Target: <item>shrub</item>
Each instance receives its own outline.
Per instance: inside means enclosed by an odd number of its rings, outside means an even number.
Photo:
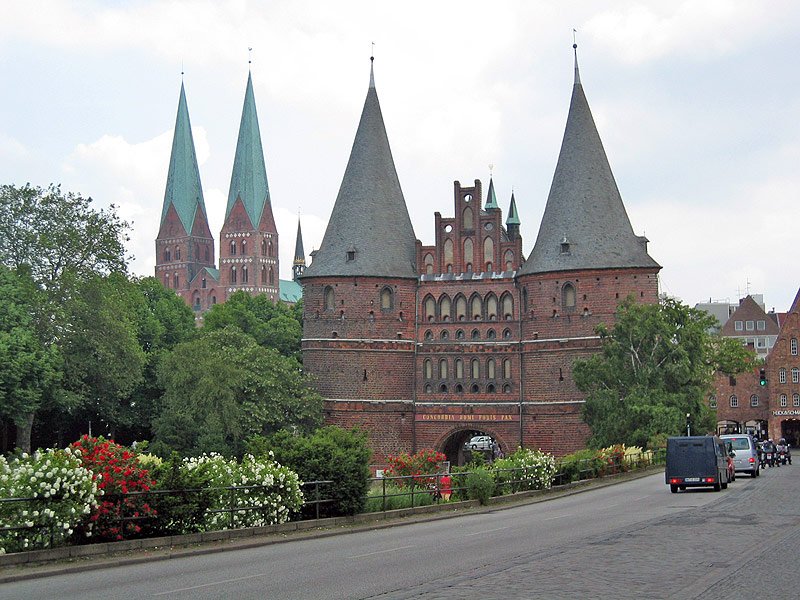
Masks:
[[[36,547],[47,547],[59,545],[72,535],[74,530],[82,520],[97,504],[97,486],[90,471],[82,467],[78,452],[68,448],[64,450],[54,449],[38,450],[32,454],[22,453],[12,457],[10,462],[0,455],[0,498],[33,498],[31,502],[0,502],[0,527],[22,527],[27,529],[15,531],[0,532],[0,553],[21,551]]]
[[[109,440],[85,436],[71,445],[74,450],[80,450],[79,455],[82,465],[92,473],[98,489],[104,495],[93,511],[83,529],[84,535],[93,534],[97,539],[120,540],[124,537],[139,536],[142,531],[141,523],[154,516],[155,512],[149,504],[147,495],[126,495],[132,493],[149,491],[154,483],[149,471],[140,464],[135,451]]]
[[[205,475],[196,469],[192,470],[185,468],[183,460],[176,452],[169,459],[158,463],[152,471],[157,483],[154,489],[159,492],[170,492],[153,494],[150,503],[156,514],[146,525],[147,535],[164,536],[198,532],[205,530],[206,513],[213,505],[212,490],[208,487]]]
[[[319,515],[325,517],[357,514],[363,511],[370,482],[369,464],[371,453],[367,444],[367,433],[357,429],[347,430],[333,425],[319,429],[310,435],[298,436],[286,431],[281,431],[267,439],[257,438],[251,441],[250,448],[260,447],[263,453],[265,447],[271,447],[278,461],[292,468],[305,482],[330,481],[330,484],[319,484],[319,499],[332,499],[333,502],[319,504]],[[310,518],[316,515],[316,506],[308,505],[303,510],[303,517]],[[305,486],[307,499],[314,500],[316,495],[313,487]]]
[[[492,472],[495,478],[497,493],[504,493],[538,489],[549,489],[552,485],[556,472],[555,458],[551,454],[534,450],[520,448],[514,453],[505,458],[496,460],[492,466]]]
[[[473,471],[467,474],[465,482],[466,491],[468,499],[478,499],[481,505],[487,504],[489,499],[492,495],[495,485],[494,479],[491,472],[488,469],[482,468]]]
[[[558,466],[558,470],[561,474],[561,478],[559,482],[563,484],[590,478],[596,477],[599,473],[602,467],[602,461],[597,452],[589,449],[585,449],[562,457]]]
[[[415,486],[434,486],[436,481],[435,475],[443,472],[443,462],[447,460],[445,455],[432,449],[423,449],[412,456],[406,453],[395,455],[389,455],[387,459],[389,466],[384,472],[385,477],[413,477]],[[398,480],[394,483],[400,486],[408,485],[408,480]]]
[[[385,486],[385,505],[384,502],[384,487],[380,483],[370,490],[366,502],[364,512],[379,512],[383,510],[394,510],[412,507],[412,493],[408,486],[403,487],[387,482]],[[435,498],[433,493],[425,490],[415,489],[413,495],[413,507],[430,505],[435,503]]]

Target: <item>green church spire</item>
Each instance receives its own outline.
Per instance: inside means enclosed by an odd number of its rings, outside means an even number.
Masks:
[[[521,223],[519,218],[514,195],[512,190],[510,205],[506,222],[507,225],[520,225]]]
[[[499,209],[499,206],[497,202],[495,191],[493,183],[493,179],[490,175],[490,181],[487,196],[486,202],[484,208],[488,210],[491,209]]]
[[[253,90],[252,77],[248,74],[246,90],[237,144],[225,217],[226,221],[238,197],[241,200],[254,228],[258,228],[265,206],[270,204],[270,198],[263,151]]]
[[[192,134],[184,87],[182,82],[181,87],[166,187],[160,224],[163,224],[170,206],[173,206],[187,234],[191,234],[193,225],[198,208],[205,216],[206,212],[196,155]]]

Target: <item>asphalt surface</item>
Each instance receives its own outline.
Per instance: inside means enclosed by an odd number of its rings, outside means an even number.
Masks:
[[[399,526],[368,531],[343,531],[341,535],[300,539],[261,547],[140,564],[123,564],[107,568],[4,584],[0,588],[0,598],[438,598],[590,598],[609,599],[797,597],[800,575],[793,567],[800,548],[800,473],[798,465],[765,471],[758,479],[739,478],[723,492],[700,490],[671,495],[661,473],[539,503],[469,512],[455,518],[403,524]]]

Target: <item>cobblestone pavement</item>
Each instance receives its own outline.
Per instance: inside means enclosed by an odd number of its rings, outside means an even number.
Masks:
[[[386,599],[424,598],[448,600],[467,598],[594,599],[726,599],[779,598],[784,599],[800,597],[800,571],[796,566],[800,551],[800,465],[769,470],[745,487],[732,483],[730,491],[721,493],[719,501],[603,535],[588,537],[577,545],[552,548],[545,553],[523,554],[499,564],[489,563],[462,575],[445,577],[408,589],[377,596]]]

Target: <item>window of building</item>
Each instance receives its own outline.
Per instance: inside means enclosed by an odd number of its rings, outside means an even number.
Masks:
[[[268,254],[270,257],[274,257],[274,249],[273,244],[271,240],[269,240],[268,243]]]
[[[440,339],[444,340],[448,340],[449,338],[449,333],[447,330],[443,330],[440,335]]]
[[[505,383],[503,386],[503,392],[506,393],[511,393],[512,389],[510,384],[509,383]]]
[[[481,298],[477,294],[472,297],[471,304],[471,313],[473,320],[482,320],[483,307]]]
[[[181,250],[180,246],[176,246],[175,249],[175,256],[176,260],[181,260]]]
[[[206,278],[202,278],[201,283],[201,287],[202,289],[206,289],[207,285],[207,281]]]
[[[451,302],[449,296],[443,295],[440,299],[439,305],[440,313],[439,312],[441,321],[451,321]]]
[[[454,259],[454,247],[452,239],[449,238],[444,241],[443,249],[444,257],[444,264],[451,267]]]
[[[743,331],[743,322],[738,320],[736,321],[735,322],[735,330],[738,331]]]
[[[745,325],[746,331],[754,331],[754,321],[750,320],[745,321]]]
[[[167,247],[164,251],[164,258],[165,262],[167,262],[171,261],[171,249]]]
[[[738,406],[738,397],[735,395],[731,395],[729,400],[731,409],[732,408],[737,408]]]
[[[432,393],[433,389],[431,384],[427,384],[425,387],[425,392],[428,393]]]
[[[248,273],[248,267],[245,265],[246,266],[242,266],[241,273],[241,279],[242,283],[248,283],[249,278]]]
[[[210,258],[210,251],[208,245],[207,245],[205,246],[204,247],[204,253],[205,261],[208,262],[209,262]]]
[[[480,365],[478,359],[473,359],[471,362],[471,375],[472,379],[480,379]]]
[[[781,394],[780,397],[780,407],[784,408],[787,407],[787,395],[785,394]]]
[[[235,284],[236,282],[237,284],[237,270],[235,266],[232,266],[230,270],[230,282]]]
[[[756,338],[756,347],[759,348],[765,348],[766,346],[766,341],[763,337],[760,337]]]
[[[214,305],[217,303],[217,300],[215,295],[211,297],[211,304]]]
[[[527,313],[528,311],[528,295],[527,288],[523,288],[522,293],[522,301],[523,305],[522,308],[523,313]]]
[[[487,339],[493,340],[496,339],[496,333],[494,329],[489,329],[487,332]]]
[[[486,305],[487,319],[492,321],[497,320],[498,308],[498,304],[497,297],[493,294],[488,294],[486,301]]]
[[[267,253],[267,244],[265,239],[262,239],[260,244],[261,250],[261,255],[266,257]]]
[[[426,274],[433,274],[434,270],[434,260],[432,254],[427,253],[423,260]]]
[[[237,252],[236,253],[237,248],[235,239],[230,242],[230,254],[231,256],[235,256]]]
[[[460,384],[456,384],[455,389],[456,392],[458,393],[462,393],[463,391],[463,386]]]
[[[392,289],[388,287],[384,287],[381,292],[380,298],[381,306],[381,310],[389,310],[393,308],[393,293]]]
[[[472,384],[470,391],[473,393],[477,393],[479,392],[479,388],[478,384]]]
[[[261,270],[261,284],[266,285],[267,283],[267,271],[266,266],[262,265]]]
[[[765,331],[766,327],[766,322],[763,320],[758,320],[756,324],[758,332],[759,331]]]
[[[324,311],[333,311],[335,308],[335,295],[333,287],[327,286],[324,291]]]
[[[427,330],[424,335],[424,337],[426,341],[430,341],[433,340],[433,333],[431,330]]]
[[[484,252],[484,262],[487,266],[486,271],[488,272],[492,272],[492,265],[494,257],[494,243],[492,237],[485,237],[483,246]]]
[[[800,394],[794,392],[793,397],[793,407],[800,407]]]
[[[562,288],[562,305],[564,309],[574,308],[576,305],[576,291],[574,286],[570,283],[566,283]]]
[[[424,313],[426,321],[431,322],[435,320],[436,303],[433,297],[429,295],[426,298],[424,304]]]
[[[464,340],[465,338],[465,334],[463,330],[460,329],[456,331],[456,339],[459,340]]]
[[[448,379],[448,364],[446,359],[442,359],[439,363],[439,379]]]
[[[511,378],[511,360],[506,358],[503,362],[503,376],[506,380]]]
[[[786,383],[787,379],[787,373],[785,368],[780,368],[779,373],[779,383],[784,384]]]
[[[793,337],[790,341],[790,352],[792,356],[797,356],[798,354],[798,346],[797,339]]]
[[[174,274],[173,277],[173,286],[176,290],[177,289],[180,287],[179,284],[179,276],[178,274]]]
[[[487,393],[495,393],[496,389],[494,384],[489,384],[487,387]]]
[[[441,393],[446,393],[448,392],[448,388],[446,384],[444,383],[443,382],[440,386],[439,391]]]
[[[456,319],[458,321],[463,321],[467,319],[467,303],[466,298],[462,295],[458,295],[455,301]]]
[[[463,260],[465,264],[465,271],[470,273],[472,269],[471,265],[474,261],[474,246],[472,238],[466,238],[463,245],[463,251],[464,253]]]
[[[717,399],[716,395],[713,394],[709,396],[709,407],[712,408],[717,408]]]
[[[792,376],[792,383],[796,383],[795,384],[800,382],[800,371],[797,367],[793,367],[791,372]]]
[[[513,270],[514,253],[510,250],[507,250],[504,256],[505,266],[505,271],[509,272]]]
[[[479,340],[480,338],[480,334],[478,330],[476,329],[471,332],[471,339],[474,340]]]
[[[355,260],[356,256],[356,254],[355,250],[347,250],[346,253],[346,260],[347,262],[351,262]]]
[[[454,363],[455,377],[457,379],[463,379],[464,375],[463,363],[462,359],[456,359]]]
[[[425,359],[424,363],[424,375],[425,379],[432,379],[432,363],[431,359]]]
[[[247,253],[247,240],[243,239],[241,242],[241,255],[246,255]]]
[[[509,339],[512,337],[512,333],[510,329],[507,328],[503,330],[503,338],[505,339]]]
[[[199,311],[201,307],[200,297],[199,296],[195,296],[194,301],[194,309],[195,311]]]
[[[758,395],[753,394],[755,395],[751,395],[750,400],[750,406],[753,407],[757,407],[759,404],[759,399]]]
[[[496,365],[495,364],[495,360],[491,358],[487,360],[487,378],[492,379],[494,379],[496,375],[495,370]]]
[[[473,216],[473,212],[471,208],[468,207],[463,210],[462,216],[462,225],[464,230],[470,230],[474,229]]]
[[[502,310],[503,320],[509,320],[513,319],[513,299],[510,293],[505,293],[501,299]]]

